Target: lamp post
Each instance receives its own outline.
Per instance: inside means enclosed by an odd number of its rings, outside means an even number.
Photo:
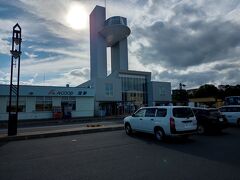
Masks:
[[[21,41],[22,43],[21,34],[21,28],[18,23],[13,27],[12,42],[12,49],[10,50],[11,56],[11,72],[10,81],[9,104],[8,109],[9,113],[8,126],[8,136],[16,135],[17,133],[17,125],[18,115],[19,107],[18,109],[19,97],[19,86],[20,70],[20,66],[21,46]],[[17,83],[14,84],[13,82],[14,70],[14,66],[15,66],[17,73],[16,71],[17,77]],[[16,103],[14,108],[13,106],[13,102]]]
[[[179,83],[179,89],[182,90],[184,86],[185,88],[186,86],[186,85],[182,83]]]

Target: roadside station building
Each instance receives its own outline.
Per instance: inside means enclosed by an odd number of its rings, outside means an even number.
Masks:
[[[94,97],[95,93],[94,89],[88,88],[67,87],[45,86],[31,86],[21,85],[19,91],[20,89],[19,106],[19,120],[35,119],[36,120],[41,119],[45,119],[54,118],[54,113],[56,113],[55,118],[73,117],[88,117],[94,115]],[[8,115],[9,93],[9,85],[0,85],[0,120],[8,120]],[[13,106],[14,109],[14,103]]]
[[[161,82],[151,81],[151,72],[136,71],[128,69],[128,48],[127,37],[130,35],[131,31],[127,24],[127,20],[125,17],[115,16],[106,19],[106,11],[104,7],[96,6],[90,15],[90,69],[91,75],[90,80],[78,86],[81,87],[93,87],[95,90],[95,115],[105,115],[128,114],[133,112],[138,108],[142,106],[163,105],[171,103],[171,82]],[[107,47],[111,47],[111,74],[107,76]]]

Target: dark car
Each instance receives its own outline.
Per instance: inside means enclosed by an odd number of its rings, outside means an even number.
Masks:
[[[197,121],[198,128],[197,129],[198,134],[203,134],[209,132],[207,133],[214,132],[220,132],[222,129],[227,128],[228,124],[227,120],[224,115],[223,116],[219,110],[214,108],[210,109],[198,108],[192,108],[193,111],[196,117]]]

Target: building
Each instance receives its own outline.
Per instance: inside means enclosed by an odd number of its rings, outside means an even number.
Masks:
[[[228,105],[240,105],[240,96],[229,96],[225,98],[225,103],[223,104]]]
[[[114,115],[118,114],[131,113],[141,106],[160,105],[168,104],[171,100],[171,82],[161,82],[151,81],[151,73],[149,72],[128,70],[128,50],[127,37],[130,35],[131,31],[127,24],[127,19],[120,16],[116,16],[106,19],[106,11],[104,7],[96,6],[90,15],[90,61],[91,73],[90,80],[78,86],[81,87],[93,87],[95,90],[95,115]],[[107,47],[111,47],[111,74],[107,76]]]
[[[127,19],[120,16],[109,17],[106,21],[106,11],[104,7],[96,6],[90,15],[90,80],[76,87],[33,86],[20,85],[19,115],[19,119],[46,119],[56,117],[56,118],[65,117],[77,117],[115,115],[129,114],[133,112],[138,108],[142,106],[160,105],[164,105],[171,102],[171,82],[163,82],[151,81],[151,72],[136,71],[128,70],[128,48],[127,37],[130,35],[131,31],[127,24]],[[7,120],[8,117],[9,85],[0,85],[0,120]],[[111,47],[111,74],[107,76],[107,47]],[[57,112],[61,115],[54,116]]]
[[[200,98],[189,98],[189,103],[188,105],[192,107],[198,107],[213,108],[218,108],[224,105],[224,101],[223,103],[222,99],[220,99],[213,97],[204,97]]]
[[[19,105],[19,109],[18,120],[36,119],[47,119],[54,118],[55,113],[59,113],[58,116],[55,116],[56,118],[73,117],[88,117],[94,115],[94,97],[95,93],[94,89],[86,88],[67,87],[45,86],[31,86],[21,85],[19,91],[20,89]],[[9,85],[0,85],[0,120],[8,120],[8,115],[9,93]],[[13,108],[17,109],[15,108],[13,102]]]

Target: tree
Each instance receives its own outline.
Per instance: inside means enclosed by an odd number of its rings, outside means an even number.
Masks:
[[[232,86],[227,85],[225,90],[224,95],[225,97],[230,96],[240,96],[240,85]]]
[[[200,86],[200,88],[196,91],[195,96],[195,97],[199,98],[206,97],[215,97],[215,98],[219,97],[219,92],[218,88],[211,84],[206,84],[202,86]]]

